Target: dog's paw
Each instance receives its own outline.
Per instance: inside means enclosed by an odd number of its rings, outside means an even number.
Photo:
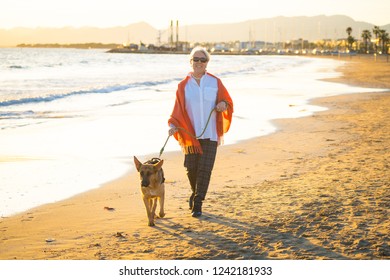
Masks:
[[[152,220],[152,222],[150,222],[149,221],[148,226],[155,226],[155,224]]]
[[[161,218],[165,217],[165,213],[159,213],[159,218]]]

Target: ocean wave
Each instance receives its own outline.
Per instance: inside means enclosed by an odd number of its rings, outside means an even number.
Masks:
[[[34,111],[30,110],[26,110],[28,111],[18,112],[14,111],[10,111],[0,112],[0,119],[17,119],[24,118],[27,116],[31,116],[35,114]]]
[[[245,75],[246,74],[255,73],[256,71],[256,70],[253,66],[249,66],[247,67],[235,70],[222,71],[216,75],[220,76],[219,77],[219,78],[223,78],[231,76]]]
[[[11,69],[21,69],[25,68],[25,67],[18,65],[12,65],[8,67]]]
[[[134,88],[135,89],[142,89],[159,86],[165,84],[175,81],[180,79],[169,79],[167,80],[153,81],[137,82],[128,84],[120,85],[110,85],[103,87],[99,88],[95,88],[84,90],[78,90],[60,94],[53,94],[44,96],[24,97],[26,98],[3,100],[5,101],[0,101],[0,107],[4,107],[16,105],[22,105],[35,103],[50,102],[71,97],[92,94],[106,94],[113,93],[118,91],[122,91]]]
[[[21,111],[6,111],[0,112],[0,120],[3,119],[24,119],[55,118],[62,118],[66,117],[63,113],[52,111],[41,111],[27,110],[23,110]]]

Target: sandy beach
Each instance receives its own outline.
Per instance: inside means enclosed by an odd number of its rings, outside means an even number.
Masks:
[[[148,227],[137,174],[132,172],[99,188],[60,202],[42,206],[15,216],[0,218],[0,259],[7,260],[57,259],[68,260],[124,259],[129,260],[255,259],[344,259],[375,260],[390,259],[390,224],[389,217],[390,201],[390,64],[385,58],[374,61],[373,57],[341,58],[349,62],[341,69],[343,76],[332,81],[365,87],[389,89],[385,92],[344,95],[313,100],[312,103],[330,109],[305,118],[276,120],[279,131],[270,135],[219,148],[216,162],[207,198],[204,204],[204,215],[198,219],[191,217],[188,207],[189,186],[183,165],[183,155],[177,152],[163,154],[166,183],[166,217],[156,220],[156,227]],[[129,155],[129,165],[132,164],[133,155]],[[143,162],[149,158],[140,158]]]

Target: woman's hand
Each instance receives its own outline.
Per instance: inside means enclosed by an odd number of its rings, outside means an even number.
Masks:
[[[215,108],[216,108],[217,112],[223,112],[227,110],[227,103],[224,101],[222,101],[218,103]]]

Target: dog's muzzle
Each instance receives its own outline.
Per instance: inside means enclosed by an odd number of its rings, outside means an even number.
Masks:
[[[143,179],[141,182],[141,187],[149,187],[150,183],[148,179]]]

